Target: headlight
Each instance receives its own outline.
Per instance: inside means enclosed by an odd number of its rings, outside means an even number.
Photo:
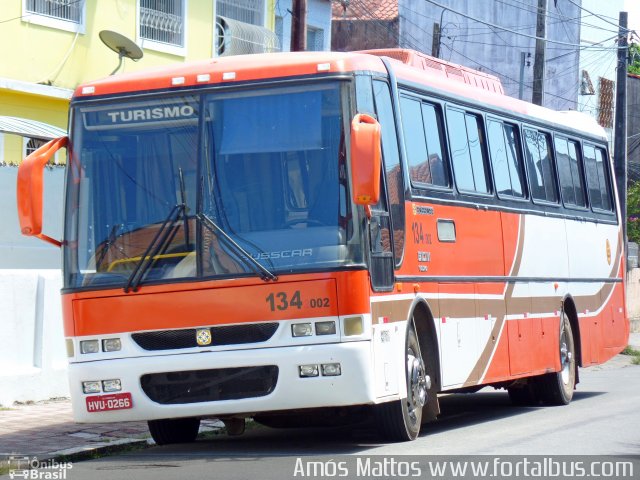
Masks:
[[[104,339],[102,342],[102,347],[104,352],[109,352],[120,351],[121,349],[121,342],[120,338],[112,338],[108,339]]]
[[[318,365],[300,365],[299,368],[299,376],[302,377],[315,377],[319,376],[319,370]]]
[[[329,364],[323,364],[321,365],[322,373],[323,376],[340,376],[341,374],[341,367],[340,363],[331,363]]]
[[[99,341],[97,340],[83,340],[85,341],[80,341],[80,345],[81,353],[84,354],[98,353],[99,351]]]
[[[104,392],[112,392],[119,391],[122,389],[121,384],[121,380],[119,379],[112,379],[110,380],[103,380],[102,383],[102,387]]]
[[[100,393],[101,391],[101,383],[98,381],[84,381],[86,382],[82,382],[82,386],[84,394],[96,393]]]
[[[293,337],[311,336],[313,332],[311,323],[298,323],[296,324],[292,324],[292,333]]]
[[[323,322],[315,322],[315,329],[316,335],[331,335],[336,333],[336,325],[335,321],[327,321]]]

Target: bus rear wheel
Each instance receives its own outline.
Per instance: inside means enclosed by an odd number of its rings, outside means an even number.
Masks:
[[[561,322],[559,342],[559,349],[561,369],[559,372],[546,374],[538,377],[536,387],[538,396],[544,405],[566,405],[570,403],[572,399],[576,383],[576,363],[575,342],[571,325],[567,316],[563,313],[561,318]]]
[[[152,420],[148,421],[149,430],[153,439],[157,445],[161,445],[181,443],[189,443],[194,442],[198,434],[200,423],[200,418],[180,418],[176,419],[170,419]]]
[[[405,353],[407,397],[401,400],[381,404],[376,406],[376,418],[379,429],[385,438],[390,441],[407,441],[414,440],[420,432],[423,408],[426,403],[431,380],[427,374],[424,362],[420,352],[418,341],[414,329],[410,326],[407,331]]]

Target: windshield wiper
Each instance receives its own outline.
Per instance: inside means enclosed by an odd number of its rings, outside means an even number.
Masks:
[[[136,291],[149,268],[154,263],[155,258],[173,237],[179,227],[167,228],[169,224],[175,224],[182,214],[184,214],[186,207],[184,204],[176,204],[171,210],[165,219],[131,274],[128,279],[127,284],[124,289],[124,292],[127,293],[131,290]]]
[[[209,231],[215,235],[219,235],[234,249],[236,254],[248,265],[253,267],[255,271],[259,274],[261,279],[265,281],[277,281],[278,277],[266,268],[259,262],[251,256],[249,252],[236,242],[219,226],[207,215],[204,213],[198,213],[196,216]]]

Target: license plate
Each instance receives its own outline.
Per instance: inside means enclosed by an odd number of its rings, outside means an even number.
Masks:
[[[86,397],[87,412],[98,412],[115,410],[128,409],[133,407],[132,397],[130,393],[116,393],[118,394],[98,395]]]

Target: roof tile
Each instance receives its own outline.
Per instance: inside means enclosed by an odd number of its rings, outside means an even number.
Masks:
[[[344,3],[340,1],[332,2],[332,16],[334,20],[392,20],[398,17],[398,0],[345,0]],[[348,4],[345,10],[343,4]]]

